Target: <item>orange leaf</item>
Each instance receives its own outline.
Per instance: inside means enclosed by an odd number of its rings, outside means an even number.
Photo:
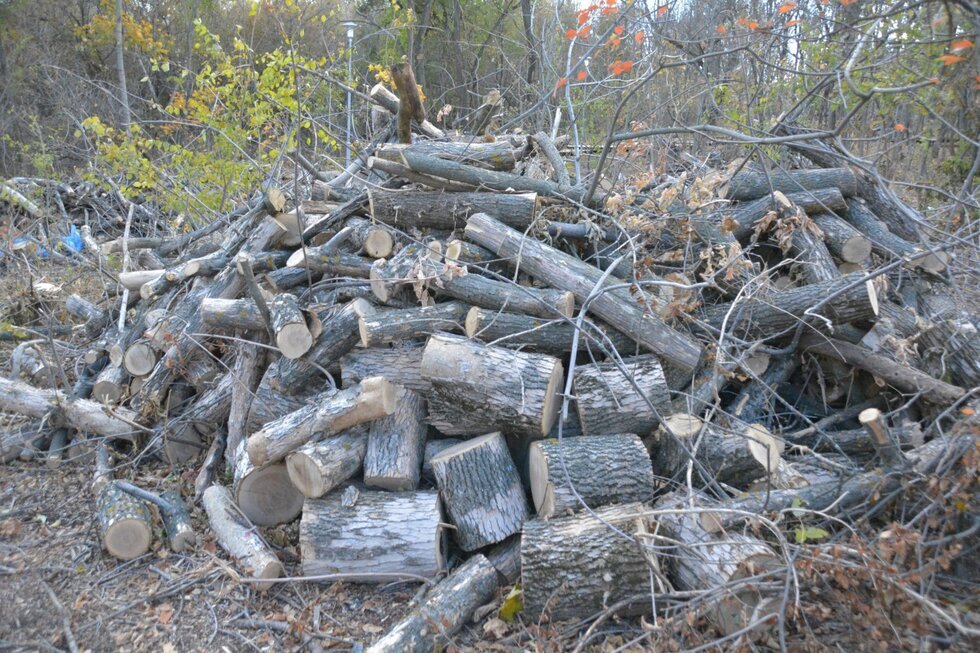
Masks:
[[[586,70],[582,70],[578,72],[577,76],[577,80],[582,81],[586,79],[587,77],[587,72]]]
[[[904,124],[900,123],[896,123],[894,126],[895,131],[899,132],[903,132],[906,131],[906,127]]]
[[[953,65],[960,62],[964,60],[963,56],[952,54],[945,54],[938,59],[945,65]]]
[[[793,26],[799,23],[799,19],[792,19],[785,24],[784,27],[788,28]]]
[[[645,36],[644,31],[640,31],[635,34],[634,39],[637,44],[642,44],[644,40]]]
[[[602,10],[602,16],[609,16],[618,14],[619,9],[615,7],[607,7]]]
[[[586,25],[586,26],[579,30],[578,34],[579,38],[583,38],[587,37],[591,30],[591,26],[590,25]]]
[[[568,78],[566,77],[561,77],[556,84],[555,90],[557,91],[561,89],[565,86],[566,86],[568,82]]]
[[[610,38],[609,43],[611,47],[618,47],[621,43],[621,39],[615,36]]]
[[[952,42],[950,46],[950,52],[957,52],[961,51],[966,50],[974,46],[973,42],[967,39],[960,39]]]
[[[784,4],[778,8],[778,14],[782,15],[787,13],[791,11],[797,7],[797,4],[794,2],[789,2]]]
[[[623,62],[622,67],[623,65],[623,71],[625,72],[629,72],[632,70],[634,63],[631,59],[627,61]]]
[[[590,12],[587,10],[583,10],[578,13],[578,24],[581,25],[585,24],[588,21]]]
[[[855,0],[841,0],[841,4],[845,6],[852,4],[857,1]]]
[[[565,38],[571,40],[569,39],[574,39],[577,35],[578,34],[577,30],[570,28],[565,32]]]
[[[746,23],[746,27],[751,30],[753,30],[757,29],[759,25],[758,22],[754,21],[749,21]]]
[[[617,0],[606,0],[606,4],[611,6],[615,5]]]
[[[967,416],[971,416],[975,414],[975,410],[973,408],[969,407],[963,407],[960,412],[964,415]]]
[[[658,6],[657,13],[658,16],[662,16],[668,12],[669,6],[667,5],[663,5],[659,7]]]
[[[624,30],[623,26],[619,25],[618,25],[616,26],[615,26],[613,32],[617,35],[622,35]]]
[[[718,25],[715,30],[718,34],[724,34],[727,32],[727,28],[723,25]]]

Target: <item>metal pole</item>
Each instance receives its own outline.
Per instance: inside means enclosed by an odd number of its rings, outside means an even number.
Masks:
[[[347,96],[346,148],[345,163],[345,169],[350,166],[351,158],[352,109],[352,94],[351,90],[352,78],[352,54],[354,30],[352,26],[348,26],[347,32],[348,50],[348,72],[347,83],[348,87]]]

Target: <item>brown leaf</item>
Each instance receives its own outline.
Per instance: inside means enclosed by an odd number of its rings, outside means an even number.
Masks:
[[[24,525],[18,520],[14,518],[9,518],[0,523],[0,538],[12,539],[20,535]]]
[[[506,622],[499,618],[494,618],[487,621],[483,626],[483,630],[484,634],[488,635],[494,639],[498,640],[503,638],[508,633],[509,628]]]
[[[163,625],[167,625],[172,621],[174,614],[174,609],[171,603],[165,603],[158,606],[156,610],[156,616],[159,623]]]

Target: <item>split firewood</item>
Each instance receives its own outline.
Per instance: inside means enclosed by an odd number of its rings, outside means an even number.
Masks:
[[[360,491],[353,506],[344,506],[341,492],[334,492],[321,499],[309,499],[304,504],[299,539],[304,575],[339,574],[353,582],[389,583],[401,577],[434,578],[445,569],[445,541],[442,512],[438,493],[432,491],[402,492]]]

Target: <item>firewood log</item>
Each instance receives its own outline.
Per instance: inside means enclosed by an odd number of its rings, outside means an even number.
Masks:
[[[552,320],[473,306],[468,312],[465,321],[465,332],[467,336],[494,345],[561,356],[570,353],[577,325],[570,321]],[[602,326],[590,320],[585,320],[579,338],[579,351],[592,351],[598,354],[604,351],[615,350],[625,355],[636,349],[636,342],[614,329]]]
[[[825,244],[833,255],[845,263],[861,263],[867,259],[872,250],[872,241],[846,221],[832,213],[816,213],[809,216],[823,233]]]
[[[610,324],[682,369],[691,370],[695,368],[701,355],[701,346],[691,338],[674,331],[656,317],[646,315],[626,291],[615,290],[595,295],[596,285],[603,276],[602,271],[560,251],[531,239],[484,214],[470,216],[466,229],[466,237],[488,248],[505,258],[519,259],[521,268],[554,288],[572,291],[579,302],[590,301],[590,310]],[[605,285],[612,285],[608,279]]]
[[[532,520],[525,524],[521,541],[521,569],[525,611],[532,619],[546,613],[552,621],[587,618],[628,597],[648,592],[650,587],[650,566],[642,544],[636,540],[653,530],[649,518],[643,515],[648,511],[642,504],[631,503],[620,506],[609,506],[570,517]],[[649,601],[644,605],[634,606],[632,612],[649,610]]]
[[[129,376],[123,368],[117,366],[107,365],[97,376],[91,392],[92,399],[98,402],[113,405],[120,403],[129,390]]]
[[[437,483],[431,463],[431,459],[446,449],[460,444],[462,440],[454,438],[446,438],[442,439],[428,439],[425,444],[421,469],[421,480],[428,483],[434,487]]]
[[[252,463],[259,466],[281,460],[291,451],[308,442],[315,434],[320,438],[334,434],[361,423],[381,418],[392,413],[395,407],[395,387],[382,377],[372,377],[355,386],[339,391],[329,391],[311,399],[309,405],[265,425],[262,430],[251,435],[247,441],[248,454]]]
[[[527,502],[519,476],[502,435],[498,432],[472,439],[444,450],[432,458],[431,462],[447,512],[456,528],[454,535],[462,550],[471,551],[498,542],[519,531],[528,517]]]
[[[532,437],[541,437],[550,432],[559,406],[556,395],[563,380],[563,369],[560,360],[546,355],[517,352],[508,349],[485,346],[458,336],[436,335],[429,338],[422,360],[422,376],[433,385],[428,395],[430,423],[446,435],[476,435],[491,427]]]
[[[192,405],[180,415],[180,421],[191,424],[203,435],[209,435],[227,421],[230,408],[233,388],[236,382],[234,374],[229,373],[221,376],[217,382],[196,397]]]
[[[260,339],[258,343],[236,343],[235,357],[229,375],[235,380],[229,394],[227,414],[227,441],[225,449],[225,456],[229,467],[233,466],[232,456],[237,450],[240,442],[252,431],[248,429],[248,421],[256,398],[265,389],[272,394],[272,389],[260,387],[260,383],[266,370],[267,356]],[[264,401],[260,400],[257,405],[266,405]],[[277,391],[274,396],[282,395]],[[266,422],[262,421],[258,429]]]
[[[573,387],[580,421],[584,435],[602,435],[614,433],[635,433],[645,437],[653,431],[662,418],[670,412],[670,395],[659,360],[654,355],[645,355],[621,360],[626,374],[613,362],[575,366]]]
[[[531,443],[529,454],[529,470],[531,490],[537,516],[542,519],[577,511],[582,508],[582,501],[591,508],[617,503],[644,502],[653,498],[655,483],[650,457],[644,444],[635,434],[596,435],[558,440],[549,439]]]
[[[181,421],[179,417],[187,408],[186,403],[193,394],[193,390],[187,383],[175,383],[170,390],[164,408],[166,418],[163,431],[163,445],[161,451],[163,460],[172,465],[184,463],[195,459],[201,455],[206,447],[201,438],[201,434],[193,424]]]
[[[157,357],[155,350],[150,345],[147,341],[140,340],[135,342],[126,348],[123,360],[123,364],[127,372],[134,376],[144,376],[150,373],[156,365]]]
[[[442,252],[431,248],[422,243],[409,243],[389,259],[380,259],[371,265],[370,276],[372,293],[382,302],[389,302],[406,295],[410,287],[418,281],[418,270],[422,259],[439,258]]]
[[[262,579],[275,579],[283,574],[283,566],[263,540],[255,528],[242,514],[227,488],[219,485],[213,485],[204,492],[202,503],[208,515],[212,530],[218,542],[238,563],[250,577]],[[257,589],[268,589],[272,583],[258,583]]]
[[[425,400],[420,394],[395,385],[395,409],[391,414],[371,423],[366,452],[363,460],[364,468],[363,481],[369,487],[376,487],[391,491],[415,490],[418,486],[427,431]]]
[[[790,170],[775,170],[763,172],[743,171],[735,175],[719,192],[719,196],[735,201],[755,199],[773,192],[794,193],[809,190],[836,188],[847,198],[857,193],[857,179],[851,168],[841,168]]]
[[[364,424],[351,428],[333,437],[304,445],[286,457],[286,465],[290,480],[296,488],[307,498],[319,498],[345,482],[361,470],[367,448],[369,426]]]
[[[391,230],[386,226],[360,218],[349,218],[345,225],[352,230],[349,240],[356,249],[372,259],[386,258],[392,255],[396,240]]]
[[[453,161],[457,161],[494,170],[505,171],[513,170],[518,159],[525,154],[525,148],[517,148],[505,139],[487,143],[473,138],[456,141],[421,141],[408,145],[392,143],[380,145],[374,156],[390,160],[398,160],[401,150],[408,148],[416,152]]]
[[[353,582],[389,583],[402,573],[429,578],[438,576],[445,568],[445,538],[439,494],[432,491],[402,492],[360,491],[353,506],[343,506],[341,492],[334,492],[321,499],[309,499],[305,502],[300,527],[299,539],[304,575],[341,574]]]
[[[696,476],[702,468],[709,479],[735,486],[744,486],[760,476],[768,474],[775,470],[785,444],[760,425],[739,425],[739,432],[728,432],[715,424],[707,423],[692,415],[676,414],[668,418],[662,426],[662,432],[658,434],[654,464],[654,471],[659,476],[671,479],[683,479],[692,453],[697,463],[694,467]]]
[[[22,425],[0,429],[0,463],[7,463],[17,459],[25,448],[30,447],[32,442],[37,439],[42,431],[42,422],[32,422]]]
[[[497,573],[493,565],[481,554],[476,554],[436,586],[427,596],[423,603],[374,644],[365,650],[369,653],[387,653],[391,651],[403,651],[407,653],[422,653],[438,649],[450,643],[453,636],[477,608],[491,600],[498,587]]]
[[[65,300],[65,308],[68,313],[83,320],[85,333],[90,337],[94,337],[102,332],[108,325],[110,317],[108,313],[76,294],[72,294]]]
[[[487,559],[496,569],[501,584],[515,584],[521,579],[521,534],[515,534],[506,540],[489,548],[485,555]]]
[[[355,350],[340,359],[342,386],[346,388],[372,376],[383,376],[392,383],[413,391],[426,394],[432,385],[422,377],[421,364],[424,351],[422,346],[405,346],[394,348],[375,347],[368,349]]]
[[[400,100],[396,95],[379,83],[374,86],[369,93],[372,100],[393,114],[399,114]],[[422,120],[417,126],[420,132],[432,139],[444,139],[446,136],[444,132],[427,120]]]
[[[490,193],[486,192],[452,193],[433,191],[390,191],[371,189],[368,193],[371,215],[376,221],[403,229],[411,227],[454,230],[464,227],[469,217],[477,213],[485,213],[496,217],[504,223],[516,229],[526,229],[534,220],[539,206],[536,193]]]
[[[319,393],[312,391],[287,395],[272,389],[266,385],[259,384],[255,390],[249,393],[251,400],[242,397],[243,402],[247,401],[247,415],[244,422],[235,425],[235,429],[240,429],[243,436],[252,434],[260,430],[267,424],[305,407]]]
[[[130,560],[148,552],[152,537],[152,518],[149,510],[143,502],[121,490],[114,482],[107,482],[97,496],[97,514],[103,546],[110,555],[122,560]]]
[[[185,366],[183,373],[184,380],[194,388],[198,395],[205,393],[216,384],[224,373],[217,360],[211,357],[202,357]]]
[[[741,203],[722,212],[727,219],[723,222],[713,221],[695,220],[693,225],[701,237],[714,242],[728,242],[733,238],[744,243],[749,240],[756,230],[758,221],[773,211],[779,211],[787,201],[800,207],[804,212],[811,213],[842,210],[847,208],[847,203],[837,188],[827,188],[810,191],[785,193],[776,192],[752,201]]]
[[[292,521],[301,511],[304,497],[293,485],[290,481],[286,464],[276,462],[260,466],[252,465],[245,447],[245,441],[241,441],[233,456],[233,481],[232,490],[235,500],[241,511],[251,522],[261,526],[271,526]]]
[[[372,259],[337,251],[331,246],[324,245],[319,247],[308,247],[296,251],[289,258],[286,265],[290,268],[304,268],[319,274],[366,279],[370,277]],[[295,275],[304,282],[307,278],[307,273]]]
[[[363,346],[369,348],[391,343],[409,340],[441,332],[461,332],[470,305],[460,302],[447,302],[430,306],[383,310],[361,318],[359,322],[360,341]]]
[[[289,359],[296,359],[303,355],[313,346],[314,340],[307,324],[306,319],[299,307],[298,299],[293,294],[283,293],[275,296],[269,304],[270,313],[277,346],[284,356]]]
[[[191,524],[188,510],[178,491],[170,490],[158,495],[138,487],[130,483],[118,480],[113,482],[117,488],[138,499],[152,504],[158,507],[171,550],[179,553],[194,546],[197,540],[196,534]]]
[[[844,211],[838,214],[870,240],[873,252],[890,259],[894,257],[909,258],[922,253],[923,249],[919,246],[892,232],[869,207],[866,203],[858,200],[852,200]],[[910,265],[935,274],[941,273],[945,268],[949,257],[943,252],[935,252],[915,259]]]

